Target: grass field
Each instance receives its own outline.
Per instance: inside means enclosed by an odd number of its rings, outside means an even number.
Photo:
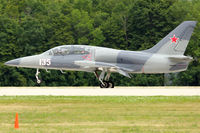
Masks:
[[[0,97],[0,132],[4,133],[11,132],[9,133],[18,132],[27,133],[32,132],[36,133],[51,132],[58,132],[65,133],[63,132],[92,133],[122,133],[120,132],[129,133],[152,133],[156,132],[165,133],[181,132],[186,133],[196,133],[200,132],[200,97],[62,97],[48,96],[44,97],[40,96],[7,97]],[[15,114],[17,111],[19,115],[19,129],[14,129]]]

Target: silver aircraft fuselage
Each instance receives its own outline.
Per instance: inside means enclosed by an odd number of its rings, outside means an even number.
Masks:
[[[100,70],[107,66],[110,72],[117,72],[117,67],[126,69],[130,73],[165,73],[178,72],[186,70],[189,62],[191,58],[187,56],[175,56],[184,59],[188,59],[183,62],[179,60],[170,60],[171,56],[167,55],[156,54],[148,53],[144,51],[131,51],[119,50],[108,48],[92,46],[80,45],[67,45],[63,46],[56,47],[41,54],[37,55],[24,57],[12,60],[5,63],[7,65],[11,66],[31,68],[46,69],[70,70],[77,71],[81,71],[94,72],[97,68]],[[84,54],[85,53],[73,53],[74,49],[79,49],[77,48],[87,49],[88,53]],[[68,54],[62,54],[62,50],[66,48],[70,49]],[[60,50],[60,53],[54,53]]]

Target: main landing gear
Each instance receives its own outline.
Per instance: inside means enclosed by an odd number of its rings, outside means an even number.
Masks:
[[[95,75],[100,82],[100,88],[114,88],[114,83],[113,82],[109,80],[111,73],[112,72],[107,72],[107,73],[106,77],[105,74],[105,70],[103,70],[100,75],[100,77],[97,72],[96,70],[94,73]],[[105,77],[104,79],[104,75]]]

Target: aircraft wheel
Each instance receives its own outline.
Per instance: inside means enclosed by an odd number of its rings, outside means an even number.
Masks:
[[[37,80],[37,82],[39,85],[42,81],[41,80]]]
[[[109,82],[105,81],[103,81],[104,84],[101,83],[100,86],[100,88],[109,88]]]
[[[114,83],[111,81],[107,82],[109,83],[109,88],[114,88]]]

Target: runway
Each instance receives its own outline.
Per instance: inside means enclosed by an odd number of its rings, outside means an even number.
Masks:
[[[98,87],[0,87],[0,96],[200,96],[200,86],[198,87],[193,87],[189,86],[191,87],[119,87],[107,89],[102,89]]]

